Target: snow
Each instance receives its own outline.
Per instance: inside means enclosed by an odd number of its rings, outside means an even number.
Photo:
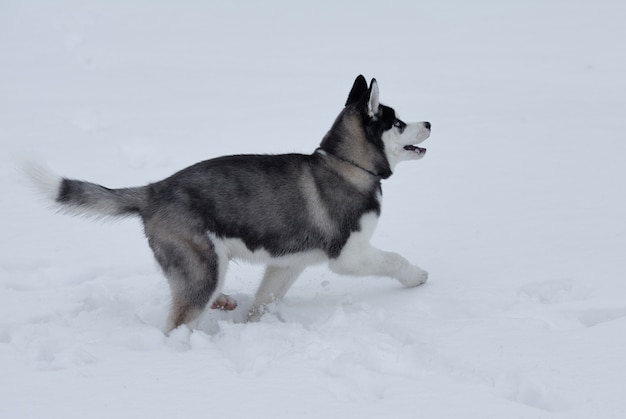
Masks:
[[[263,418],[337,417],[462,418],[622,418],[626,409],[626,222],[626,168],[626,109],[625,2],[535,1],[314,2],[120,2],[61,0],[54,2],[3,2],[0,6],[0,185],[3,191],[0,266],[0,418],[258,417]],[[61,174],[116,187],[138,185],[164,177],[197,160],[233,153],[312,152],[342,106],[355,75],[378,78],[382,102],[393,106],[406,121],[429,120],[434,125],[425,159],[402,163],[384,186],[383,214],[373,241],[382,248],[397,251],[430,272],[428,284],[409,290],[388,279],[340,277],[322,267],[308,268],[283,301],[257,324],[242,323],[261,274],[261,267],[231,264],[225,289],[239,299],[239,309],[229,313],[207,310],[196,330],[180,328],[167,338],[163,333],[170,295],[147,247],[138,221],[98,222],[56,214],[31,188],[20,166],[24,161],[41,160]]]

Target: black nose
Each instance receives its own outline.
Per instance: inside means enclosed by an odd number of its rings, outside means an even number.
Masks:
[[[429,122],[425,122],[423,123],[425,128],[430,130],[431,128],[431,123]]]

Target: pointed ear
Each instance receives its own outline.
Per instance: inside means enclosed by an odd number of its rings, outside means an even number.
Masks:
[[[345,106],[348,106],[358,102],[364,97],[368,90],[367,82],[363,75],[359,75],[355,80],[352,88],[350,92],[347,100]]]
[[[379,92],[378,85],[376,79],[372,79],[369,89],[368,108],[367,108],[369,117],[373,117],[377,115],[379,111],[379,104],[380,106],[379,97]]]

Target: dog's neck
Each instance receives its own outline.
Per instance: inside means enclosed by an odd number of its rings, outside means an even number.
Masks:
[[[383,174],[378,173],[363,167],[357,163],[349,159],[344,158],[331,153],[321,148],[317,148],[316,152],[326,156],[330,156],[345,163],[349,164],[359,169],[364,172],[368,173],[370,175],[380,179],[384,178]]]

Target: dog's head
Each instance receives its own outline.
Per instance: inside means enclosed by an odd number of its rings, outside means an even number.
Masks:
[[[377,143],[379,139],[382,140],[386,157],[392,171],[399,162],[406,160],[415,160],[420,159],[426,154],[426,148],[416,147],[430,136],[431,124],[427,122],[406,123],[397,117],[395,110],[380,103],[378,85],[376,79],[372,79],[369,88],[364,77],[360,74],[355,81],[345,106],[353,106],[358,109],[363,119],[369,141]]]
[[[426,149],[416,146],[429,137],[431,126],[429,122],[406,123],[398,118],[393,108],[380,104],[378,84],[374,78],[368,86],[365,78],[360,74],[356,79],[349,94],[344,108],[322,143],[321,148],[342,159],[353,163],[382,178],[389,177],[398,163],[405,160],[415,160],[420,159],[426,154]]]

